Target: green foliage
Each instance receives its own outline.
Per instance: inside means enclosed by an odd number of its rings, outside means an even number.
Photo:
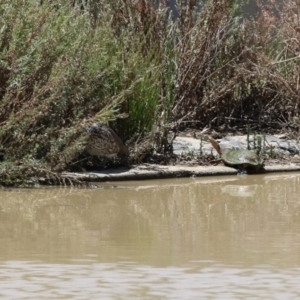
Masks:
[[[1,4],[0,69],[0,121],[1,125],[0,136],[0,144],[7,160],[39,159],[56,169],[63,169],[84,149],[86,142],[85,119],[90,118],[95,122],[105,122],[112,121],[128,112],[130,116],[126,130],[127,137],[133,133],[138,124],[144,129],[149,130],[155,120],[156,111],[160,90],[158,83],[161,65],[156,56],[162,56],[159,49],[159,40],[155,40],[156,45],[147,49],[148,37],[143,31],[136,32],[137,19],[131,24],[125,23],[132,17],[137,17],[138,11],[128,12],[127,20],[116,20],[117,14],[113,11],[115,2],[108,2],[98,7],[99,16],[92,20],[89,13],[69,5],[69,1],[60,1],[59,5],[45,3],[39,6],[39,1],[13,1],[3,0]],[[119,9],[127,9],[121,0]],[[117,29],[123,29],[117,34]]]

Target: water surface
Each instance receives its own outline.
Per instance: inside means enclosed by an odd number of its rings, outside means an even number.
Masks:
[[[238,299],[296,299],[300,297],[298,286],[300,278],[300,174],[285,174],[250,176],[230,176],[206,178],[104,183],[97,189],[48,188],[31,190],[0,190],[0,297],[7,299]]]

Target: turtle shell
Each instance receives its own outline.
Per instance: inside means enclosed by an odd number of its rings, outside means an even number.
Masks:
[[[229,166],[232,166],[253,167],[257,169],[263,167],[263,162],[257,154],[254,151],[239,149],[237,150],[231,150],[224,153],[223,153],[221,157],[225,164]]]
[[[103,157],[112,157],[122,154],[128,157],[129,153],[127,147],[123,143],[120,137],[116,133],[116,132],[107,125],[98,123],[94,123],[93,125],[86,127],[90,134],[90,137],[87,145],[86,150],[89,155]]]

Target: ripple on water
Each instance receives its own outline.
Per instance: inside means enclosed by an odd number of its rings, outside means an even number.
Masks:
[[[134,264],[102,264],[96,263],[72,265],[64,264],[49,264],[11,261],[2,264],[0,272],[1,287],[0,296],[7,299],[62,299],[66,298],[79,299],[102,299],[210,299],[238,299],[242,298],[279,299],[285,299],[300,298],[300,293],[298,286],[300,279],[300,268],[276,269],[264,267],[246,269],[242,268],[214,266],[196,269],[175,267],[157,268]]]

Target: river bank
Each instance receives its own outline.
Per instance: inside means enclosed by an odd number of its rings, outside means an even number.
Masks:
[[[93,167],[92,173],[125,173],[118,171],[95,169],[99,166],[106,167],[87,147],[89,136],[87,129],[90,123],[107,124],[117,132],[130,151],[129,163],[131,178],[138,178],[136,170],[157,168],[153,175],[170,172],[170,176],[180,176],[167,168],[180,167],[179,174],[194,176],[186,168],[202,167],[209,168],[214,157],[197,136],[177,136],[172,148],[166,139],[168,129],[176,133],[187,128],[200,129],[208,127],[212,130],[234,130],[241,127],[241,133],[267,132],[272,134],[279,132],[298,134],[300,128],[299,93],[299,58],[298,54],[299,24],[295,18],[291,18],[298,10],[298,4],[294,1],[283,2],[279,13],[273,0],[259,6],[259,13],[253,18],[244,18],[242,1],[204,1],[200,11],[193,1],[177,1],[178,16],[174,17],[166,1],[123,1],[88,1],[83,5],[68,0],[54,1],[13,1],[4,0],[1,4],[2,12],[0,46],[0,184],[5,187],[24,186],[81,184],[72,173],[70,178],[66,172],[78,172],[78,179],[90,173],[83,170]],[[276,153],[271,147],[265,165],[289,164],[291,160],[298,160],[299,148],[290,151],[281,145]],[[140,165],[146,162],[151,165]]]
[[[93,171],[85,172],[63,172],[61,177],[87,182],[115,181],[124,180],[137,180],[167,178],[208,176],[231,175],[235,175],[239,172],[237,169],[225,166],[221,161],[218,165],[211,165],[211,162],[206,158],[211,157],[217,157],[217,153],[209,143],[200,139],[197,135],[188,133],[175,138],[173,142],[173,153],[176,159],[167,165],[151,164],[149,163],[145,164],[133,165],[129,167],[106,169],[99,169],[95,168]],[[263,151],[265,151],[265,165],[263,173],[278,172],[287,172],[300,171],[300,144],[296,140],[287,138],[284,134],[276,135],[268,135],[264,136]],[[220,147],[225,150],[236,149],[247,149],[247,144],[254,145],[258,137],[251,136],[247,138],[247,135],[236,135],[234,136],[227,136],[219,140]]]

